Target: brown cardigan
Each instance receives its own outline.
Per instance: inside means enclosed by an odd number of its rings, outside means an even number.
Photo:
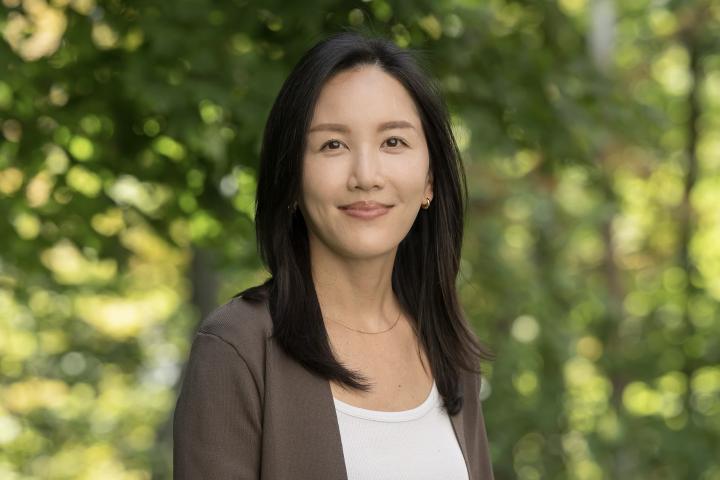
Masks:
[[[339,427],[329,382],[305,368],[286,354],[270,336],[272,321],[266,303],[254,303],[236,296],[205,318],[194,338],[173,418],[173,451],[174,479],[200,479],[217,480],[244,479],[283,480],[347,480]],[[479,375],[463,371],[464,404],[460,412],[450,419],[465,460],[471,480],[492,480],[493,476],[479,392]]]

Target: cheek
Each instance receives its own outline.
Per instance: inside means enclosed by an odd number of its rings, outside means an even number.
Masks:
[[[318,203],[324,206],[336,200],[337,192],[343,186],[344,180],[343,173],[333,166],[323,162],[315,161],[307,161],[303,167],[303,171],[302,186],[303,196],[308,208],[313,208],[313,203]]]
[[[417,156],[405,158],[402,162],[397,162],[393,164],[392,177],[401,195],[414,197],[421,194],[424,191],[428,173],[429,163],[427,157]]]

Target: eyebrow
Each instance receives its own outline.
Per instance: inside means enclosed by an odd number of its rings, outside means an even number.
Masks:
[[[308,133],[320,131],[328,131],[344,133],[349,133],[350,131],[349,127],[343,124],[333,123],[325,123],[316,125],[309,129]],[[391,129],[397,129],[406,128],[415,129],[414,125],[407,121],[401,120],[397,120],[395,121],[391,121],[385,122],[379,125],[377,131],[380,132]]]

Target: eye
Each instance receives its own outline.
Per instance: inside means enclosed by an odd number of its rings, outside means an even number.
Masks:
[[[400,146],[400,144],[407,146],[407,144],[405,141],[398,137],[389,137],[387,141],[389,146],[392,147]]]
[[[342,145],[341,141],[334,139],[330,140],[321,146],[320,150],[324,150],[326,148],[324,147],[333,146],[333,147],[328,149],[332,150],[336,150],[339,149],[340,145]]]

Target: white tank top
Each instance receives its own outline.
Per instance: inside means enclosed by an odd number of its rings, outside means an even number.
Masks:
[[[410,410],[390,412],[365,409],[351,405],[334,398],[348,478],[350,480],[468,480],[467,468],[449,417],[442,407],[442,400],[433,380],[431,391],[423,403]]]

